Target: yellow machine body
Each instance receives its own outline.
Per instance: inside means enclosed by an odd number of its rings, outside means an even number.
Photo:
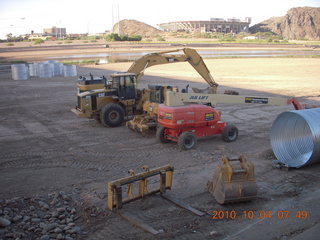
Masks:
[[[158,108],[159,104],[165,101],[165,95],[166,97],[168,91],[174,91],[174,92],[178,91],[177,87],[171,86],[149,86],[148,92],[149,94],[149,99],[143,102],[142,106],[143,114],[135,115],[133,119],[129,121],[126,122],[126,126],[130,129],[137,132],[142,133],[140,134],[145,135],[148,133],[149,129],[155,128],[157,125],[157,118]]]
[[[108,193],[107,208],[111,210],[118,209],[122,208],[122,205],[138,199],[140,199],[146,196],[158,193],[164,194],[167,189],[171,189],[174,167],[170,165],[166,165],[158,168],[151,169],[147,166],[142,167],[144,171],[136,174],[132,169],[127,172],[131,175],[130,176],[115,180],[108,183]],[[149,189],[148,184],[148,179],[155,176],[159,176],[159,185],[154,189]],[[138,190],[134,192],[134,184],[138,186]],[[123,188],[127,187],[127,192],[123,194]]]
[[[94,79],[91,75],[91,79],[82,78],[78,83],[78,105],[71,111],[78,116],[86,118],[94,118],[107,127],[115,127],[119,126],[125,121],[139,115],[129,126],[133,126],[132,129],[144,129],[146,125],[143,124],[153,118],[153,114],[154,110],[149,111],[150,107],[155,108],[156,104],[163,103],[166,88],[170,87],[143,90],[137,89],[137,85],[144,74],[145,69],[157,65],[179,62],[186,62],[190,63],[209,85],[211,93],[216,93],[218,84],[213,79],[210,72],[199,54],[193,49],[186,48],[148,54],[135,61],[126,72],[112,74],[110,80],[106,80],[104,77],[100,79]],[[147,99],[149,91],[157,91],[159,96],[162,96],[158,102],[151,99]],[[168,54],[183,50],[183,54]],[[148,105],[147,110],[142,111],[144,105]],[[146,119],[141,118],[146,117]]]

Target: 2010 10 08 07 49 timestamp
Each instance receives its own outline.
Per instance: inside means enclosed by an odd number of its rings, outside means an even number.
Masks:
[[[274,211],[262,210],[258,211],[248,210],[238,211],[234,210],[228,211],[230,210],[213,210],[210,215],[212,220],[218,220],[229,219],[233,220],[238,219],[247,219],[251,220],[254,219],[259,219],[278,218],[279,220],[283,220],[291,218],[301,219],[304,220],[308,218],[309,216],[309,212],[305,210],[297,210],[293,211],[283,210]]]

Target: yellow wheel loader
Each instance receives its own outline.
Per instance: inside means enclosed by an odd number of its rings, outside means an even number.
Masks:
[[[100,122],[105,126],[110,127],[115,127],[120,126],[125,120],[133,119],[136,115],[138,117],[127,125],[136,130],[149,128],[151,126],[155,126],[156,121],[157,105],[164,102],[167,91],[178,91],[174,86],[149,86],[149,89],[137,89],[137,85],[142,77],[146,68],[157,65],[179,62],[189,62],[204,79],[209,84],[211,93],[216,93],[218,84],[214,80],[200,55],[193,49],[185,48],[181,50],[185,53],[183,54],[167,54],[182,51],[178,49],[174,50],[148,54],[135,61],[125,73],[116,73],[112,75],[110,80],[106,80],[104,84],[97,81],[90,82],[90,80],[78,82],[78,88],[87,91],[79,91],[78,96],[78,102],[76,107],[72,111],[78,116],[86,118],[93,118]]]

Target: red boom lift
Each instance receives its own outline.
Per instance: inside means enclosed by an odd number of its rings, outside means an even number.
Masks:
[[[211,106],[195,104],[175,107],[170,107],[163,104],[160,104],[158,108],[158,123],[159,125],[156,136],[160,142],[165,143],[172,141],[177,142],[180,149],[183,150],[188,150],[194,148],[197,143],[197,138],[201,138],[214,135],[221,134],[224,141],[228,142],[232,142],[236,140],[238,136],[238,130],[236,126],[220,121],[220,113]]]

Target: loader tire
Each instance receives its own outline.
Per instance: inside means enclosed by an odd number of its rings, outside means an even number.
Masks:
[[[171,141],[167,139],[166,139],[164,135],[165,127],[161,126],[160,125],[157,129],[156,134],[156,139],[160,141],[159,142],[163,143],[167,143]]]
[[[229,125],[227,125],[224,129],[222,135],[222,139],[226,142],[231,142],[236,141],[236,140],[238,136],[238,130],[236,126],[231,124]]]
[[[124,110],[119,104],[112,103],[105,105],[101,110],[100,115],[100,119],[102,124],[107,127],[117,127],[121,125],[123,123],[124,119],[124,114],[125,116]]]
[[[193,133],[189,132],[185,132],[181,134],[178,139],[178,145],[181,151],[182,150],[189,150],[196,147],[197,143],[197,139],[195,135]]]

